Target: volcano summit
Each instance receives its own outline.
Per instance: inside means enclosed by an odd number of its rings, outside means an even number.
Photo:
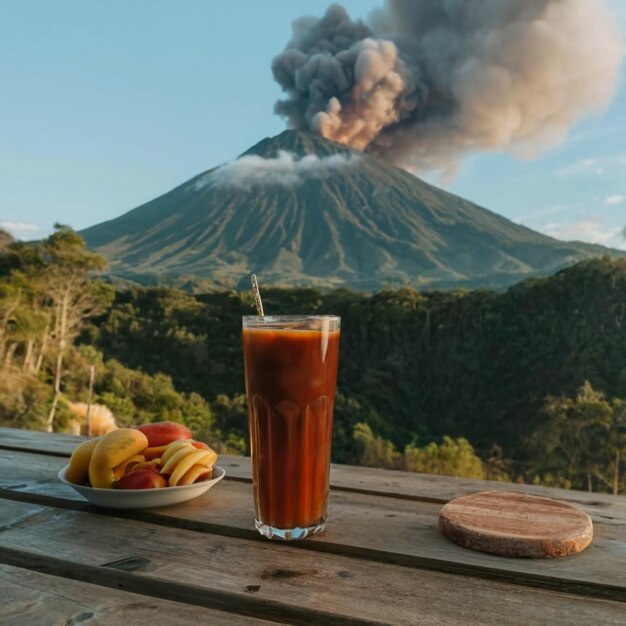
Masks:
[[[561,242],[517,224],[461,198],[430,185],[410,173],[348,147],[304,131],[285,131],[276,137],[264,139],[234,161],[201,174],[165,194],[117,218],[86,229],[82,233],[89,247],[107,257],[112,275],[145,283],[164,282],[182,284],[187,278],[202,279],[220,287],[235,287],[254,270],[266,284],[377,289],[386,286],[438,287],[467,286],[504,286],[530,275],[549,273],[580,259],[608,252],[606,248],[589,244]]]

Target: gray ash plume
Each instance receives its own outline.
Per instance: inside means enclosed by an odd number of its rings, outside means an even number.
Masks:
[[[375,10],[366,22],[351,19],[344,8],[337,4],[330,6],[322,18],[303,17],[293,24],[293,36],[286,49],[273,60],[272,72],[287,96],[276,104],[276,112],[285,117],[290,128],[311,130],[325,137],[375,154],[411,170],[435,170],[453,176],[460,158],[469,153],[493,150],[509,150],[522,157],[531,157],[563,140],[571,126],[586,114],[603,110],[613,97],[625,48],[616,22],[604,0],[388,0],[381,9]]]

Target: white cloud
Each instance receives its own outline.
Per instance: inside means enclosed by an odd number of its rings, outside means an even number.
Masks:
[[[542,230],[552,237],[562,240],[569,241],[580,241],[602,245],[615,248],[626,249],[626,245],[623,238],[623,231],[618,227],[612,227],[604,225],[604,218],[597,216],[589,216],[582,220],[570,224],[548,223],[543,226]]]
[[[536,210],[532,212],[527,215],[525,219],[531,220],[568,211],[572,208],[573,205],[565,204],[560,204]]]
[[[253,184],[259,183],[292,186],[308,178],[319,178],[332,174],[335,170],[355,166],[361,158],[357,155],[349,154],[335,154],[321,158],[315,155],[308,155],[301,158],[287,151],[279,151],[275,158],[266,158],[256,155],[249,155],[241,157],[205,175],[194,183],[193,188],[197,190],[207,186],[234,186],[246,188]]]
[[[616,194],[612,195],[605,198],[605,204],[610,205],[614,205],[621,204],[625,199],[626,201],[626,195]]]
[[[602,170],[598,165],[598,160],[594,158],[588,158],[590,159],[585,159],[572,163],[557,170],[557,175],[562,176],[567,176],[592,173],[597,171],[598,169]]]
[[[589,158],[580,160],[560,168],[556,171],[556,175],[562,177],[586,175],[597,176],[601,176],[607,173],[615,173],[626,165],[626,154],[619,153],[598,158]]]
[[[5,220],[6,221],[0,220],[0,229],[3,229],[7,231],[14,237],[18,239],[30,239],[37,238],[42,235],[43,230],[41,227],[35,224],[26,222],[20,222]]]

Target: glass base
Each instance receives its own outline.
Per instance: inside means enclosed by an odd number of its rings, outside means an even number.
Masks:
[[[325,521],[320,522],[319,524],[307,527],[298,527],[286,529],[279,528],[267,525],[259,520],[255,520],[255,526],[261,535],[269,539],[277,539],[289,541],[292,540],[300,540],[312,535],[322,532],[325,528]]]

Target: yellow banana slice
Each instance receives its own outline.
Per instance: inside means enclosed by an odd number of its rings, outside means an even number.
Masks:
[[[163,466],[161,472],[165,474],[171,473],[178,463],[188,455],[196,451],[196,449],[192,446],[182,446],[171,456]]]
[[[194,452],[188,453],[178,461],[174,470],[171,474],[168,482],[169,486],[176,486],[178,482],[190,468],[196,464],[202,464],[203,461],[207,461],[211,456],[212,450],[198,450]],[[178,452],[172,460],[178,456]]]
[[[189,448],[194,448],[190,440],[176,440],[168,445],[166,450],[162,453],[161,459],[162,463],[166,464],[171,457],[179,450],[186,447]]]
[[[184,474],[182,478],[178,482],[178,486],[193,484],[197,480],[199,476],[212,470],[212,468],[205,465],[196,464]]]

